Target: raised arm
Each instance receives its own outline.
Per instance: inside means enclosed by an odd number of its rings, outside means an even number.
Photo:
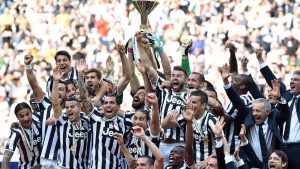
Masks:
[[[144,131],[143,128],[142,128],[138,126],[135,126],[131,128],[134,130],[135,137],[136,136],[143,140],[144,142],[148,147],[152,153],[155,158],[154,167],[156,169],[163,169],[163,157],[161,153],[160,152],[160,151],[156,145],[146,136]]]
[[[62,76],[62,72],[61,72],[59,67],[55,67],[53,70],[53,80],[52,97],[52,102],[53,114],[56,119],[60,118],[60,117],[62,113],[61,110],[62,112],[61,104],[60,106],[59,99],[58,88],[59,78],[60,80]]]
[[[253,79],[251,75],[248,71],[247,65],[248,65],[249,60],[248,58],[244,56],[241,61],[241,68],[243,72],[244,73],[248,75],[251,79],[251,86],[249,87],[249,91],[253,97],[254,99],[261,98],[265,98],[263,94],[259,89],[257,85]]]
[[[133,55],[133,51],[131,39],[129,39],[126,45],[127,47],[127,51],[128,57],[129,67],[131,70],[131,75],[130,84],[131,92],[132,94],[136,93],[136,92],[140,86],[140,85],[137,75],[135,73],[135,69]]]
[[[45,94],[44,93],[40,86],[39,86],[36,78],[33,72],[31,62],[32,64],[33,56],[29,55],[26,55],[24,59],[25,69],[26,67],[26,73],[27,79],[33,91],[34,96],[36,101],[39,102],[41,102],[43,99]]]
[[[216,152],[218,163],[218,168],[227,168],[224,166],[226,166],[224,158],[225,158],[225,155],[228,155],[228,145],[225,144],[223,139],[224,137],[222,135],[222,131],[226,123],[224,117],[218,117],[218,119],[215,125],[210,125],[210,127],[212,130],[214,134],[216,141],[216,148],[215,146]]]
[[[157,95],[156,97],[155,93],[150,93],[146,95],[146,101],[152,105],[152,117],[150,123],[150,129],[151,133],[153,136],[157,136],[160,132],[161,129],[160,128],[159,111],[158,102]]]
[[[268,66],[267,65],[264,67],[260,68],[260,70],[263,76],[268,84],[272,89],[272,80],[277,79],[276,77]],[[262,65],[264,62],[262,55],[263,51],[262,49],[255,49],[254,51],[256,55],[256,57],[260,65]],[[280,92],[282,96],[286,91],[286,89],[282,86],[280,86]]]
[[[228,48],[230,53],[230,57],[229,61],[230,67],[230,73],[231,73],[235,75],[239,74],[238,73],[238,66],[237,59],[235,54],[237,50],[237,48],[235,47],[233,43],[230,43],[226,44],[225,50],[227,48]]]
[[[120,133],[114,133],[114,137],[116,137],[118,141],[120,148],[123,154],[124,155],[128,165],[130,168],[131,169],[135,169],[137,167],[136,160],[134,160],[133,156],[132,156],[127,148],[124,143],[123,135]]]
[[[188,76],[189,76],[191,72],[190,67],[188,55],[188,51],[192,45],[192,40],[190,39],[186,39],[182,41],[181,47],[180,51],[181,49],[182,58],[181,62],[182,68],[186,70]]]
[[[232,75],[229,71],[229,67],[228,64],[225,64],[223,67],[222,76],[224,84],[224,85],[228,87],[229,85],[229,88],[225,89],[226,93],[233,105],[238,111],[238,116],[246,117],[246,116],[248,113],[248,109],[245,104],[242,100],[239,95],[232,86],[229,82],[228,78]]]
[[[144,57],[141,57],[141,65],[145,68],[150,81],[152,85],[157,83],[158,78],[158,74],[154,68],[153,67],[151,63],[147,57],[146,56],[142,56]],[[138,39],[138,44],[139,48],[141,48],[145,50],[145,49],[150,47],[149,42],[147,38],[141,38],[139,39],[138,37],[139,41]],[[141,55],[145,54],[145,52],[140,52]]]
[[[124,93],[123,92],[127,86],[130,81],[131,69],[130,70],[128,59],[126,58],[125,49],[124,45],[118,44],[117,47],[118,52],[119,52],[122,64],[122,69],[123,75],[119,82],[117,86],[117,90],[118,94]]]
[[[150,42],[150,46],[154,49],[154,51],[158,52],[160,56],[163,69],[166,80],[170,80],[171,78],[171,67],[167,56],[163,49],[163,44],[159,39],[154,33],[149,33],[148,32],[147,37]]]
[[[78,72],[78,87],[80,95],[81,105],[82,103],[81,109],[84,113],[85,111],[86,115],[88,115],[93,111],[93,107],[94,107],[91,101],[90,101],[88,97],[88,93],[84,83],[84,71],[87,70],[87,65],[85,60],[84,59],[80,59],[76,66],[76,68]]]
[[[193,117],[193,110],[191,109],[187,109],[185,113],[183,115],[186,122],[186,126],[185,143],[185,154],[184,152],[185,158],[185,162],[189,167],[193,166],[195,162],[194,163],[193,148],[193,131],[194,131],[192,123]]]

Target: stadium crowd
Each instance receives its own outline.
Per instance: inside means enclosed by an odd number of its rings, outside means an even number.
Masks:
[[[0,154],[4,154],[3,169],[8,165],[6,160],[18,149],[20,154],[20,168],[28,168],[38,164],[53,164],[65,168],[137,168],[153,162],[154,168],[203,168],[207,167],[232,168],[238,167],[261,168],[298,168],[297,154],[300,150],[300,127],[297,100],[299,93],[300,41],[300,0],[236,0],[232,1],[180,0],[161,1],[158,7],[150,14],[148,22],[149,33],[138,32],[140,16],[129,0],[6,0],[0,2],[0,24],[1,32],[0,45],[0,108],[1,112],[0,129]],[[140,60],[134,56],[139,53]],[[33,119],[29,118],[32,110]]]

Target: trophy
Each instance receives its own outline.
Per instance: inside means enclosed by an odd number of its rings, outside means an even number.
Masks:
[[[141,21],[140,30],[144,32],[146,36],[147,30],[147,24],[148,16],[155,8],[160,3],[154,0],[132,0],[132,3],[139,13],[140,13],[141,17]],[[135,64],[138,64],[140,61],[140,52],[138,48],[137,42],[135,37],[133,37],[132,42],[133,47],[134,59]],[[153,50],[152,52],[154,54],[155,54]],[[156,65],[159,62],[157,61]],[[156,61],[157,60],[156,58],[155,56]]]
[[[133,0],[132,3],[136,9],[137,9],[141,16],[141,22],[140,29],[143,31],[147,31],[147,22],[148,16],[155,8],[160,3],[153,0]]]

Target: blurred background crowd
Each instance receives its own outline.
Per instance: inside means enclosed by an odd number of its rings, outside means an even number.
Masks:
[[[118,80],[122,75],[118,53],[115,49],[115,44],[119,42],[126,43],[128,39],[134,35],[135,31],[139,30],[140,16],[129,0],[1,0],[0,5],[0,114],[0,155],[4,149],[4,143],[9,134],[10,123],[16,120],[13,112],[15,104],[21,101],[28,101],[31,90],[26,79],[23,61],[24,55],[29,54],[33,55],[35,59],[34,67],[39,84],[46,90],[46,82],[52,69],[55,64],[53,55],[59,50],[68,50],[73,57],[73,63],[82,58],[86,59],[89,66],[105,71],[105,59],[111,55],[115,64],[114,71],[114,80]],[[238,61],[245,55],[249,60],[248,68],[263,90],[266,86],[264,80],[259,72],[258,63],[253,52],[253,48],[262,47],[266,52],[265,58],[275,74],[289,86],[290,73],[300,67],[300,48],[298,48],[300,39],[300,0],[177,0],[162,0],[159,5],[150,15],[148,19],[149,31],[155,32],[164,44],[164,49],[172,66],[181,64],[180,40],[190,38],[194,41],[189,55],[191,69],[204,74],[206,79],[216,86],[221,100],[226,107],[226,99],[224,94],[223,83],[217,68],[228,61],[229,54],[224,45],[229,42],[233,42],[238,49],[237,54]],[[131,103],[127,102],[122,105],[124,109],[130,109]],[[125,93],[124,100],[128,100]]]

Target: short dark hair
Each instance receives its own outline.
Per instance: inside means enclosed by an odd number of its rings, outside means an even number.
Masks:
[[[97,69],[95,68],[91,68],[86,71],[85,72],[85,76],[90,73],[95,72],[97,76],[98,79],[100,80],[102,76],[101,72]]]
[[[32,111],[31,107],[29,106],[30,105],[25,102],[20,102],[22,103],[18,103],[15,108],[14,112],[17,118],[18,116],[17,115],[19,111],[26,108],[27,109],[31,110]]]
[[[283,168],[286,169],[287,169],[288,165],[288,158],[285,152],[284,152],[280,150],[274,150],[273,153],[275,153],[281,158],[282,162],[286,162],[287,165]]]
[[[214,87],[211,82],[210,82],[206,80],[205,79],[206,87],[209,88],[214,88]]]
[[[203,74],[197,72],[193,72],[190,74],[194,74],[199,76],[198,81],[201,82],[205,82],[205,78]]]
[[[77,106],[80,107],[81,107],[81,102],[77,99],[74,97],[70,97],[66,99],[66,103],[68,101],[75,101]]]
[[[300,75],[300,70],[297,70],[292,73],[295,74]]]
[[[143,155],[138,158],[146,158],[149,165],[152,166],[154,165],[154,160],[150,157],[146,155]]]
[[[58,51],[55,55],[54,57],[56,62],[58,56],[61,55],[66,56],[70,62],[71,58],[71,56],[67,51],[61,50],[62,51]]]
[[[190,94],[190,96],[196,96],[200,97],[200,102],[203,103],[207,103],[208,101],[208,97],[206,93],[200,90],[195,90],[197,91],[192,91]]]
[[[180,66],[174,66],[173,71],[175,70],[184,72],[185,76],[187,77],[188,76],[186,70],[184,69]]]
[[[72,80],[68,80],[64,81],[65,85],[68,86],[69,84],[73,84],[76,88],[76,85],[74,81]]]
[[[150,110],[143,109],[139,109],[137,110],[136,111],[136,112],[140,112],[146,115],[146,119],[148,122],[151,118],[150,117]]]

